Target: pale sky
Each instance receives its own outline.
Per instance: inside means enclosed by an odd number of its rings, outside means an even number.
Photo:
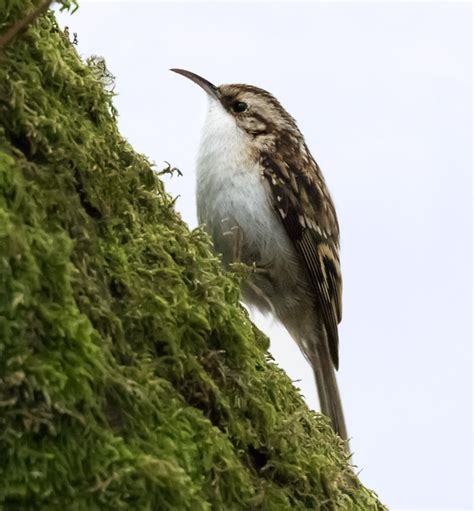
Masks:
[[[197,225],[195,210],[195,158],[208,101],[203,91],[189,81],[168,71],[172,66],[191,70],[217,84],[237,82],[257,85],[271,91],[294,116],[325,176],[335,202],[341,224],[344,291],[343,321],[340,328],[340,369],[338,376],[355,462],[362,471],[360,477],[392,509],[472,510],[471,211],[471,5],[451,3],[138,3],[86,3],[74,15],[60,14],[59,22],[78,34],[78,50],[83,56],[102,55],[115,76],[120,127],[135,149],[148,155],[160,169],[167,160],[184,174],[167,182],[167,191],[179,197],[176,207],[191,228]],[[257,324],[271,337],[271,352],[301,389],[310,407],[318,407],[312,373],[292,340],[279,325],[258,317]]]

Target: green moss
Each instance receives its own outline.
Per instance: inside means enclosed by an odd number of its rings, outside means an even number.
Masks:
[[[325,419],[308,409],[292,383],[267,355],[267,340],[256,330],[240,305],[237,277],[223,271],[202,231],[190,231],[175,212],[173,202],[147,159],[133,150],[117,131],[115,111],[102,60],[82,62],[51,14],[41,18],[0,53],[0,508],[4,510],[287,510],[379,510],[384,509],[352,474],[341,445]],[[34,6],[30,0],[4,0],[0,2],[0,33],[8,28]]]

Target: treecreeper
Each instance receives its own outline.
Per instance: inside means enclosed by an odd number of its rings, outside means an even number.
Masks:
[[[339,227],[334,205],[321,172],[293,118],[272,94],[255,86],[243,84],[214,85],[204,78],[183,69],[171,69],[201,86],[209,97],[209,108],[202,135],[197,164],[197,203],[198,219],[205,227],[212,239],[217,252],[221,253],[225,265],[238,261],[255,267],[249,278],[243,281],[241,290],[244,302],[278,318],[293,338],[313,368],[322,413],[328,416],[336,433],[347,442],[347,432],[335,372],[339,364],[338,326],[342,313],[342,284],[339,256]]]

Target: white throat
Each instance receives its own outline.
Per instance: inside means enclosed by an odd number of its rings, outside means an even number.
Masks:
[[[247,135],[237,125],[233,116],[227,112],[220,102],[210,97],[208,113],[202,131],[200,148],[198,160],[198,181],[200,171],[210,170],[210,163],[219,165],[221,171],[226,170],[221,167],[227,167],[232,166],[234,170],[240,169],[243,173],[242,164],[248,166],[249,162],[244,161],[247,151],[246,141]]]
[[[210,98],[208,114],[203,128],[197,166],[197,201],[199,222],[208,224],[217,220],[216,216],[220,216],[221,220],[230,215],[235,216],[237,202],[261,202],[263,198],[262,192],[255,192],[255,188],[262,188],[257,162],[252,160],[249,150],[247,134],[238,127],[233,116],[225,110],[218,100]]]

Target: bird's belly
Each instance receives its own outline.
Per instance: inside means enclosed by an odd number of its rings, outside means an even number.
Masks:
[[[216,250],[221,253],[226,264],[238,260],[247,264],[255,263],[260,266],[267,266],[279,258],[285,258],[291,249],[289,241],[282,225],[275,213],[269,199],[268,193],[260,176],[258,168],[228,171],[222,168],[218,171],[207,171],[198,182],[198,193],[197,200],[199,221],[205,225],[213,240]]]
[[[279,316],[284,315],[286,309],[295,308],[296,303],[289,303],[289,297],[296,302],[302,301],[306,293],[302,284],[304,280],[298,258],[282,224],[273,207],[258,168],[236,169],[227,169],[222,167],[218,170],[200,166],[198,170],[197,202],[199,222],[204,224],[213,241],[216,251],[222,255],[223,261],[226,266],[235,261],[256,266],[256,271],[249,280],[242,285],[243,298],[247,303],[255,305],[262,311],[272,310]]]

